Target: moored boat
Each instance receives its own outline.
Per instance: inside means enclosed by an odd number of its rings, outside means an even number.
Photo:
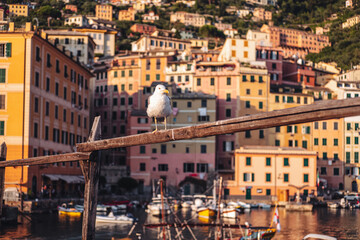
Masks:
[[[62,215],[72,216],[76,216],[80,217],[83,211],[83,209],[75,208],[72,204],[68,204],[64,203],[60,206],[58,206],[58,213]]]
[[[96,216],[96,222],[113,223],[123,223],[125,224],[130,223],[134,223],[136,220],[130,213],[126,214],[118,215],[114,215],[113,212],[110,212],[107,216],[103,216],[99,215]]]
[[[216,211],[216,210],[210,207],[202,207],[197,210],[197,212],[198,216],[202,218],[208,218],[215,217]]]

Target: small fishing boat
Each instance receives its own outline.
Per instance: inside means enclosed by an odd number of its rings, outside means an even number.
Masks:
[[[261,203],[257,204],[259,205],[259,208],[264,209],[270,209],[271,207],[271,205],[269,204]]]
[[[193,196],[189,195],[183,195],[181,198],[182,204],[181,202],[181,207],[186,209],[191,208],[191,206],[193,202]]]
[[[337,240],[337,238],[325,235],[319,234],[310,234],[306,235],[303,239],[303,240],[310,239],[316,239],[331,240]]]
[[[261,227],[254,229],[248,228],[250,229],[245,229],[245,235],[239,239],[242,240],[255,240],[259,239],[264,240],[268,240],[272,239],[275,235],[276,233],[276,229],[274,228],[259,228]]]
[[[74,208],[76,207],[72,205],[74,204],[68,204],[64,203],[60,206],[58,206],[58,213],[62,215],[73,216],[80,217],[83,211],[83,207],[82,209],[78,208]]]
[[[215,217],[216,211],[216,210],[210,207],[200,207],[197,211],[198,216],[202,218],[208,218]]]
[[[166,215],[170,214],[170,208],[168,204],[166,199],[165,199],[163,204],[162,205],[161,198],[153,198],[151,202],[148,204],[147,209],[148,207],[148,212],[154,216],[162,216],[162,212],[164,212],[164,215]],[[164,209],[164,211],[161,210]]]
[[[96,222],[114,223],[123,223],[125,224],[130,223],[134,223],[137,219],[131,214],[130,213],[126,214],[118,215],[114,215],[113,212],[110,212],[107,216],[103,216],[99,215],[96,216]]]

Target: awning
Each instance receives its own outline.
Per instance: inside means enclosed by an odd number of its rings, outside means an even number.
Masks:
[[[70,175],[52,174],[44,174],[41,176],[47,177],[52,181],[57,181],[62,180],[68,183],[84,183],[84,177],[80,175]]]

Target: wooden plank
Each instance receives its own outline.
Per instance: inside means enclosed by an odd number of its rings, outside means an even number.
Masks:
[[[2,215],[3,203],[4,185],[5,168],[4,167],[0,167],[0,218]],[[6,161],[7,147],[5,142],[3,142],[0,147],[0,162]]]
[[[11,160],[0,162],[0,167],[10,167],[21,166],[34,165],[49,164],[61,162],[66,162],[82,160],[89,159],[90,153],[86,153],[77,152],[73,153],[61,154],[58,155],[44,156],[25,159]]]
[[[263,129],[272,127],[316,121],[360,115],[360,98],[352,98],[352,99],[320,101],[313,104],[305,105],[297,107],[262,113],[219,121],[192,126],[161,131],[153,133],[147,133],[128,136],[77,144],[77,150],[83,152],[116,148],[165,142],[179,140],[198,138],[226,134],[248,130]]]
[[[85,181],[84,198],[84,207],[82,227],[82,240],[91,240],[95,239],[95,229],[96,213],[97,203],[98,185],[100,173],[100,160],[99,151],[95,151],[90,154],[90,159],[86,161],[80,161],[80,165],[83,172]],[[89,137],[88,142],[91,142],[95,140],[100,138],[101,127],[100,122],[100,118],[99,116],[94,119],[94,121]]]

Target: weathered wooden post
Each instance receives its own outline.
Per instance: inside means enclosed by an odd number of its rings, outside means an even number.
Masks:
[[[82,227],[82,240],[91,240],[95,239],[95,226],[96,216],[97,200],[98,186],[100,171],[100,160],[99,151],[93,151],[90,156],[89,160],[80,161],[80,165],[83,173],[85,182],[84,197],[84,207]],[[101,129],[100,118],[99,116],[94,119],[94,121],[89,137],[88,142],[91,142],[100,139]]]
[[[2,216],[3,202],[4,187],[4,183],[5,167],[0,167],[0,217]],[[3,142],[0,147],[0,162],[2,161],[6,161],[6,159],[7,147],[5,142]]]

